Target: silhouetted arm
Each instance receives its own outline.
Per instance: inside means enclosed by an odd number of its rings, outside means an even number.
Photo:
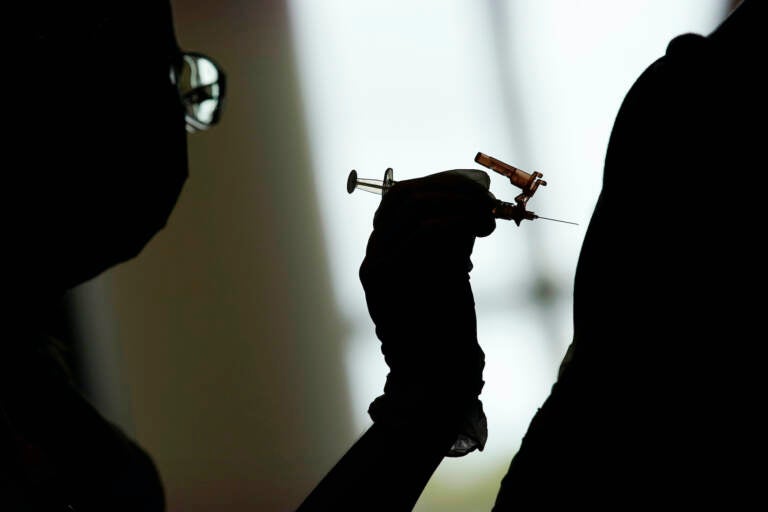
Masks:
[[[485,419],[478,396],[483,386],[484,355],[477,342],[474,302],[468,276],[472,266],[470,257],[476,236],[490,235],[496,225],[490,210],[492,197],[484,186],[457,174],[441,173],[423,178],[398,182],[383,198],[374,221],[374,228],[360,272],[369,308],[389,371],[383,394],[372,403],[369,412],[375,423],[337,464],[299,508],[300,512],[327,510],[379,510],[391,512],[411,510],[440,461],[447,455],[457,456],[483,447],[486,438]]]

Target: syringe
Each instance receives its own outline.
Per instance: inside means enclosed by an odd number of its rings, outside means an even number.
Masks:
[[[573,222],[540,216],[525,209],[525,203],[530,196],[528,194],[521,203],[515,204],[496,199],[492,211],[495,218],[514,221],[518,226],[522,220],[528,220],[541,219],[575,225],[579,225]],[[347,180],[347,190],[350,194],[357,189],[381,195],[385,194],[391,187],[397,183],[393,178],[393,168],[387,168],[382,180],[361,178],[358,177],[356,170],[351,171]],[[514,185],[513,177],[525,185],[533,186],[533,192],[539,184],[547,185],[545,181],[533,181],[542,175],[538,173],[531,175],[509,165],[515,171],[506,170],[502,174],[509,177]],[[492,158],[493,162],[488,163],[499,162],[504,165],[508,165]],[[477,163],[485,164],[476,158]],[[483,153],[478,153],[478,157]]]

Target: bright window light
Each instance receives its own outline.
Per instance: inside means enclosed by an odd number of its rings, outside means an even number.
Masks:
[[[541,171],[549,185],[539,189],[528,205],[536,214],[578,222],[579,227],[539,220],[520,225],[499,220],[495,234],[476,243],[471,278],[477,306],[479,339],[487,357],[483,398],[489,423],[489,440],[485,452],[443,462],[416,509],[490,510],[499,482],[535,410],[547,395],[572,333],[572,284],[579,251],[600,186],[604,155],[614,118],[624,95],[642,70],[663,53],[670,39],[685,32],[709,33],[725,15],[726,3],[721,0],[649,0],[636,2],[543,0],[495,1],[459,0],[389,0],[383,1],[291,0],[289,6],[316,181],[337,303],[351,327],[346,359],[354,421],[361,431],[371,424],[366,412],[369,402],[382,392],[386,371],[357,275],[379,198],[360,191],[349,197],[345,188],[348,171],[356,169],[360,177],[381,179],[386,168],[393,167],[395,180],[413,178],[448,169],[480,167],[472,161],[478,150],[530,172]],[[502,176],[492,175],[491,192],[510,202],[518,192]],[[466,496],[481,488],[489,490],[471,504],[449,495]]]

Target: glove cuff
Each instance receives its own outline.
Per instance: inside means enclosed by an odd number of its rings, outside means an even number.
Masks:
[[[367,411],[374,422],[385,424],[391,429],[400,431],[404,436],[417,437],[426,432],[438,433],[447,430],[455,431],[455,439],[445,455],[451,457],[461,457],[475,450],[483,451],[487,438],[487,422],[480,399],[456,399],[449,403],[417,403],[411,400],[398,400],[389,394],[385,393],[374,400]]]

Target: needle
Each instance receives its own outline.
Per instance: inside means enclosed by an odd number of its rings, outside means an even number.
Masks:
[[[536,215],[536,218],[540,219],[547,220],[564,223],[575,225],[579,224],[574,222],[569,221],[551,218],[539,216],[540,215]]]

